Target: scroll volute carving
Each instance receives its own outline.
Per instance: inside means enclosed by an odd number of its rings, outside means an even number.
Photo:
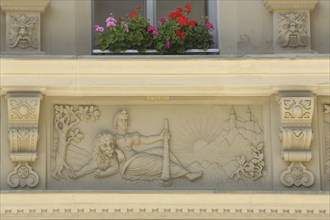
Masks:
[[[314,177],[312,173],[307,170],[303,163],[311,160],[312,156],[310,148],[313,135],[312,130],[312,121],[314,105],[314,99],[312,93],[298,93],[294,94],[288,93],[280,93],[281,124],[281,131],[280,135],[282,143],[282,156],[283,160],[290,163],[289,167],[281,173],[281,181],[286,186],[290,186],[294,185],[298,186],[302,185],[308,187],[312,185],[314,181]]]
[[[13,171],[8,175],[7,182],[10,187],[26,186],[33,187],[37,186],[39,179],[38,175],[29,164],[29,162],[35,162],[37,159],[38,126],[39,119],[40,103],[42,96],[38,93],[27,93],[23,94],[17,93],[11,93],[7,95],[8,111],[8,135],[10,151],[10,157],[11,161],[17,164]]]

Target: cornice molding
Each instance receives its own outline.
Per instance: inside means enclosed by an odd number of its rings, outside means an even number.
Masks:
[[[1,58],[2,90],[2,95],[12,91],[39,91],[46,95],[55,96],[97,95],[102,96],[134,96],[155,95],[186,96],[203,95],[216,96],[220,95],[231,96],[268,96],[284,90],[296,91],[303,90],[309,90],[318,95],[326,95],[330,92],[329,69],[329,57],[296,58],[247,58],[235,59],[231,58],[189,59],[147,58],[114,59],[86,58],[67,59],[51,58]]]
[[[0,3],[1,11],[12,12],[43,12],[46,10],[50,3],[50,0],[1,0]]]
[[[264,0],[264,5],[268,11],[272,12],[275,11],[288,11],[307,10],[313,10],[318,2],[320,0]]]
[[[25,194],[5,193],[1,193],[1,219],[24,219],[26,220],[39,218],[56,219],[164,219],[316,219],[328,219],[329,213],[329,194],[288,194],[256,193],[252,194],[236,193],[173,193],[166,194],[152,193],[109,193],[105,192],[89,193],[57,193],[23,193]]]

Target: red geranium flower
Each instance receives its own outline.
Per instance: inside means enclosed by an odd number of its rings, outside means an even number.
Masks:
[[[184,32],[182,32],[179,30],[174,31],[176,32],[176,35],[180,36],[183,41],[185,40],[185,37]]]
[[[169,12],[168,18],[171,19],[175,19],[179,16],[177,12],[171,12],[170,14]]]
[[[191,11],[191,5],[190,4],[186,4],[185,8],[185,12],[188,13],[192,12]]]
[[[137,9],[139,12],[141,10],[141,6],[137,6],[136,10]]]
[[[182,12],[182,8],[177,8],[177,12]]]
[[[182,25],[186,25],[188,22],[188,18],[185,16],[180,16],[178,20],[178,22]]]
[[[139,14],[136,12],[131,12],[130,15],[131,18],[138,17]]]
[[[188,24],[188,26],[193,27],[197,25],[197,22],[192,20],[192,22],[191,20]]]

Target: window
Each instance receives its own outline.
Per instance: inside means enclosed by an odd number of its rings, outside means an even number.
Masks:
[[[217,27],[217,1],[213,0],[96,0],[92,1],[93,15],[93,24],[104,24],[104,19],[111,13],[116,17],[123,17],[127,16],[130,12],[135,11],[137,6],[141,6],[141,10],[144,15],[153,25],[157,25],[160,18],[167,16],[169,12],[174,11],[178,7],[184,7],[188,2],[192,7],[192,12],[190,15],[190,19],[196,20],[197,22],[202,20],[202,16],[208,16],[210,22],[214,24]],[[217,34],[217,29],[214,32],[215,39],[218,39]],[[218,48],[218,42],[215,42],[214,48]],[[95,49],[95,40],[93,40],[93,45]]]

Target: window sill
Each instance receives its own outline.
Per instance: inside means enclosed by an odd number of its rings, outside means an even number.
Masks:
[[[115,52],[107,50],[103,51],[98,49],[93,49],[93,55],[142,55],[140,54],[147,55],[159,55],[161,54],[154,49],[149,49],[144,52],[139,52],[136,50],[128,50],[120,52]],[[219,49],[213,48],[211,49],[206,50],[198,49],[190,49],[185,52],[186,53],[164,54],[162,55],[219,55],[220,51]]]

